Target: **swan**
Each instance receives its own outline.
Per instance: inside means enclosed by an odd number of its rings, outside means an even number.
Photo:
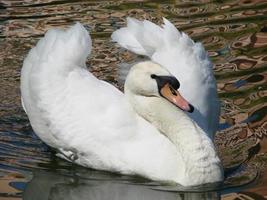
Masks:
[[[139,175],[153,180],[190,186],[223,181],[223,172],[221,162],[217,154],[212,140],[200,126],[185,113],[193,111],[193,107],[177,90],[180,85],[179,81],[166,69],[156,62],[147,61],[136,64],[130,70],[125,82],[125,94],[107,82],[98,79],[86,69],[86,57],[91,53],[92,44],[90,36],[86,30],[79,22],[67,30],[55,29],[49,30],[45,35],[29,53],[24,60],[21,72],[21,99],[23,108],[27,114],[34,132],[47,144],[60,152],[59,156],[82,166],[97,169],[132,175]]]

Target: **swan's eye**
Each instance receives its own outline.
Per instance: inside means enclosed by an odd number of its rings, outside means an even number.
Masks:
[[[174,87],[172,88],[176,90],[179,89],[180,85],[179,81],[175,78],[172,78],[171,81],[171,86]]]
[[[159,91],[163,86],[164,88],[164,86],[167,82],[172,88],[171,90],[174,95],[175,90],[179,89],[180,85],[179,81],[174,77],[172,76],[160,76],[153,74],[151,74],[151,78],[156,80],[156,81],[158,85]]]
[[[152,74],[151,77],[153,79],[155,79],[157,76],[154,74]]]
[[[172,86],[169,86],[171,93],[175,96],[177,96],[177,92],[175,90]]]

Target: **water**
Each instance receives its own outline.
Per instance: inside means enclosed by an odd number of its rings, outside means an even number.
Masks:
[[[51,0],[28,1],[16,0],[12,1],[2,0],[0,4],[0,122],[0,199],[8,200],[19,199],[128,199],[225,199],[244,198],[259,199],[267,196],[267,174],[266,170],[267,156],[267,119],[266,115],[267,109],[266,99],[267,61],[267,2],[259,0],[225,1],[151,1],[93,1],[77,0],[73,1]],[[38,139],[33,133],[28,120],[20,104],[20,94],[19,87],[20,71],[23,60],[29,50],[47,30],[53,27],[66,27],[77,21],[83,23],[90,32],[93,39],[93,49],[92,56],[88,62],[91,71],[99,78],[118,86],[116,65],[122,61],[129,62],[135,60],[136,56],[120,49],[110,42],[110,36],[113,31],[125,25],[125,20],[128,15],[140,19],[148,19],[160,25],[163,16],[167,18],[181,30],[187,33],[195,40],[203,43],[215,65],[214,70],[218,85],[218,90],[222,105],[222,111],[220,121],[220,129],[217,134],[215,141],[221,158],[230,175],[225,181],[223,185],[208,185],[203,187],[190,189],[153,182],[137,177],[131,177],[85,169],[71,164],[55,157],[53,151]]]

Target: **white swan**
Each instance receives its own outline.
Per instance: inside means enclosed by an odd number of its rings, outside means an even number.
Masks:
[[[219,181],[223,179],[222,167],[211,140],[202,129],[174,104],[180,105],[184,109],[190,111],[191,107],[184,99],[178,99],[179,94],[170,87],[178,88],[177,80],[165,69],[159,65],[152,62],[145,62],[135,65],[131,70],[126,81],[125,87],[126,95],[108,83],[97,79],[86,68],[85,64],[86,58],[91,50],[91,39],[83,26],[78,23],[66,31],[56,29],[50,30],[46,34],[30,52],[24,61],[21,74],[21,85],[22,103],[36,134],[49,145],[58,149],[76,163],[84,166],[102,170],[107,170],[127,174],[137,174],[155,180],[173,182],[187,186]],[[173,92],[173,96],[169,95]]]
[[[137,54],[148,56],[153,61],[163,66],[175,76],[179,81],[181,85],[179,89],[180,93],[195,107],[194,112],[189,114],[189,115],[208,135],[213,140],[219,122],[220,106],[219,100],[217,94],[216,82],[213,75],[212,64],[209,59],[206,52],[201,43],[195,43],[185,34],[177,30],[174,25],[164,18],[163,19],[164,23],[161,28],[148,20],[141,21],[131,18],[127,18],[127,27],[124,27],[116,31],[112,34],[112,39],[117,42],[121,46]]]

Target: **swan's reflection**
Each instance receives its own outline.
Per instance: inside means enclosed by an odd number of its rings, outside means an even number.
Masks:
[[[68,176],[60,175],[55,173],[43,172],[35,172],[32,181],[28,184],[23,196],[24,200],[71,200],[83,200],[87,199],[94,200],[208,200],[212,200],[219,199],[219,195],[215,192],[193,193],[188,193],[169,192],[151,189],[151,186],[134,184],[130,182],[125,179],[118,180],[109,178],[102,177],[99,179],[94,177],[93,179],[82,178],[75,176]]]

